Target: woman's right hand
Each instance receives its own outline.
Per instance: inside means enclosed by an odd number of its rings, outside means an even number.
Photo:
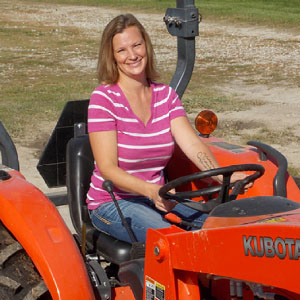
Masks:
[[[162,211],[167,212],[171,211],[177,204],[177,202],[164,199],[163,198],[159,196],[159,188],[160,190],[161,186],[156,184],[151,184],[150,186],[148,198],[150,198],[154,203],[156,208]],[[174,193],[176,191],[174,190],[169,191]]]

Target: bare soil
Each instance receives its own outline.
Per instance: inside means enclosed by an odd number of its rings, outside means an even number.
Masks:
[[[200,26],[200,36],[197,40],[197,57],[194,72],[202,73],[213,67],[217,72],[222,72],[223,79],[220,83],[217,78],[209,82],[211,86],[225,95],[247,101],[262,101],[264,105],[254,106],[247,110],[221,112],[218,115],[220,122],[246,121],[250,123],[259,124],[271,130],[283,132],[284,135],[294,135],[292,141],[280,144],[275,141],[272,145],[282,152],[288,159],[291,166],[300,168],[299,152],[300,122],[299,114],[300,110],[300,38],[299,31],[291,31],[258,26],[251,26],[213,21],[208,21],[204,19]],[[16,0],[0,0],[2,20],[14,20],[20,26],[37,23],[46,26],[54,27],[58,30],[65,27],[78,29],[82,35],[88,36],[92,39],[99,38],[104,27],[110,19],[125,11],[95,7],[76,6],[32,3]],[[164,13],[158,14],[134,12],[149,32],[155,48],[158,64],[164,68],[170,70],[175,68],[176,58],[176,39],[168,34],[162,20]],[[35,154],[39,149],[24,147],[24,145],[17,144],[21,169],[27,178],[43,190],[48,190],[36,170],[37,158]],[[65,62],[87,72],[95,72],[96,58],[92,59],[83,55],[78,57],[75,50],[73,54],[69,52]],[[46,122],[40,134],[49,135],[55,124]],[[240,142],[240,135],[232,136],[233,141]],[[245,134],[255,130],[243,129]]]

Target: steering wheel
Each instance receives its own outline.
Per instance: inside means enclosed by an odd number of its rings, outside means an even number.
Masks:
[[[218,205],[235,199],[245,185],[257,179],[263,175],[265,170],[263,166],[258,164],[239,164],[241,165],[236,165],[203,171],[180,177],[165,184],[159,191],[160,196],[165,199],[172,199],[196,210],[207,213],[209,212]],[[213,186],[194,191],[181,192],[177,192],[174,194],[170,193],[169,191],[185,183],[219,175],[223,175],[223,180],[222,185]],[[231,184],[230,179],[233,173],[243,171],[256,171],[253,174],[249,175],[243,179]],[[207,203],[190,200],[192,198],[214,194],[215,193],[219,193],[217,198],[209,199]],[[232,187],[232,191],[230,195],[229,192]]]

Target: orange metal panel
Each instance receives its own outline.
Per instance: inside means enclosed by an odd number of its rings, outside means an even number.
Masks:
[[[112,290],[112,299],[121,300],[135,300],[135,298],[130,287],[128,286],[124,286],[126,287],[116,287],[113,289]]]
[[[72,236],[56,208],[42,192],[28,182],[17,172],[11,172],[12,178],[8,180],[0,182],[0,217],[2,222],[11,232],[21,244],[33,261],[44,280],[53,298],[54,299],[73,300],[78,299],[94,299],[94,296],[82,257]]]
[[[300,249],[300,240],[294,238],[299,236],[299,220],[297,225],[295,221],[288,222],[256,224],[223,228],[206,229],[192,232],[179,233],[168,235],[167,239],[170,248],[172,268],[182,270],[212,274],[229,278],[252,282],[256,282],[267,286],[271,286],[288,290],[295,293],[300,294],[300,287],[298,283],[298,279],[300,275],[299,265]]]
[[[189,272],[189,270],[177,270],[173,267],[171,249],[170,244],[167,237],[172,236],[174,232],[182,233],[186,232],[175,226],[170,226],[172,227],[159,230],[155,230],[149,229],[147,234],[146,253],[145,266],[144,299],[156,299],[175,300],[177,299],[200,300],[200,293],[198,285],[198,274],[194,272]],[[180,256],[184,256],[185,250],[183,247]],[[165,296],[157,296],[157,293],[162,294]]]
[[[196,273],[208,274],[211,278],[217,276],[225,279],[213,281],[213,292],[217,299],[229,299],[229,278],[249,282],[257,283],[267,287],[266,291],[286,296],[290,299],[300,299],[300,288],[298,281],[300,274],[299,266],[300,248],[300,239],[295,239],[299,234],[299,215],[297,211],[287,222],[256,224],[223,228],[206,229],[192,232],[184,232],[173,226],[168,231],[162,230],[148,230],[145,269],[145,282],[147,286],[147,278],[151,278],[153,282],[157,282],[165,288],[165,299],[200,299]],[[245,290],[245,299],[253,299],[253,295],[249,288]]]

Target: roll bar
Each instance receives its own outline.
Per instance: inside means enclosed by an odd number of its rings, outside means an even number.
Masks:
[[[195,59],[195,37],[199,35],[198,24],[200,23],[198,10],[194,4],[194,0],[177,0],[177,8],[168,8],[164,17],[164,21],[170,34],[177,37],[177,64],[175,72],[169,85],[176,91],[180,98],[182,97],[191,77],[193,71]]]

